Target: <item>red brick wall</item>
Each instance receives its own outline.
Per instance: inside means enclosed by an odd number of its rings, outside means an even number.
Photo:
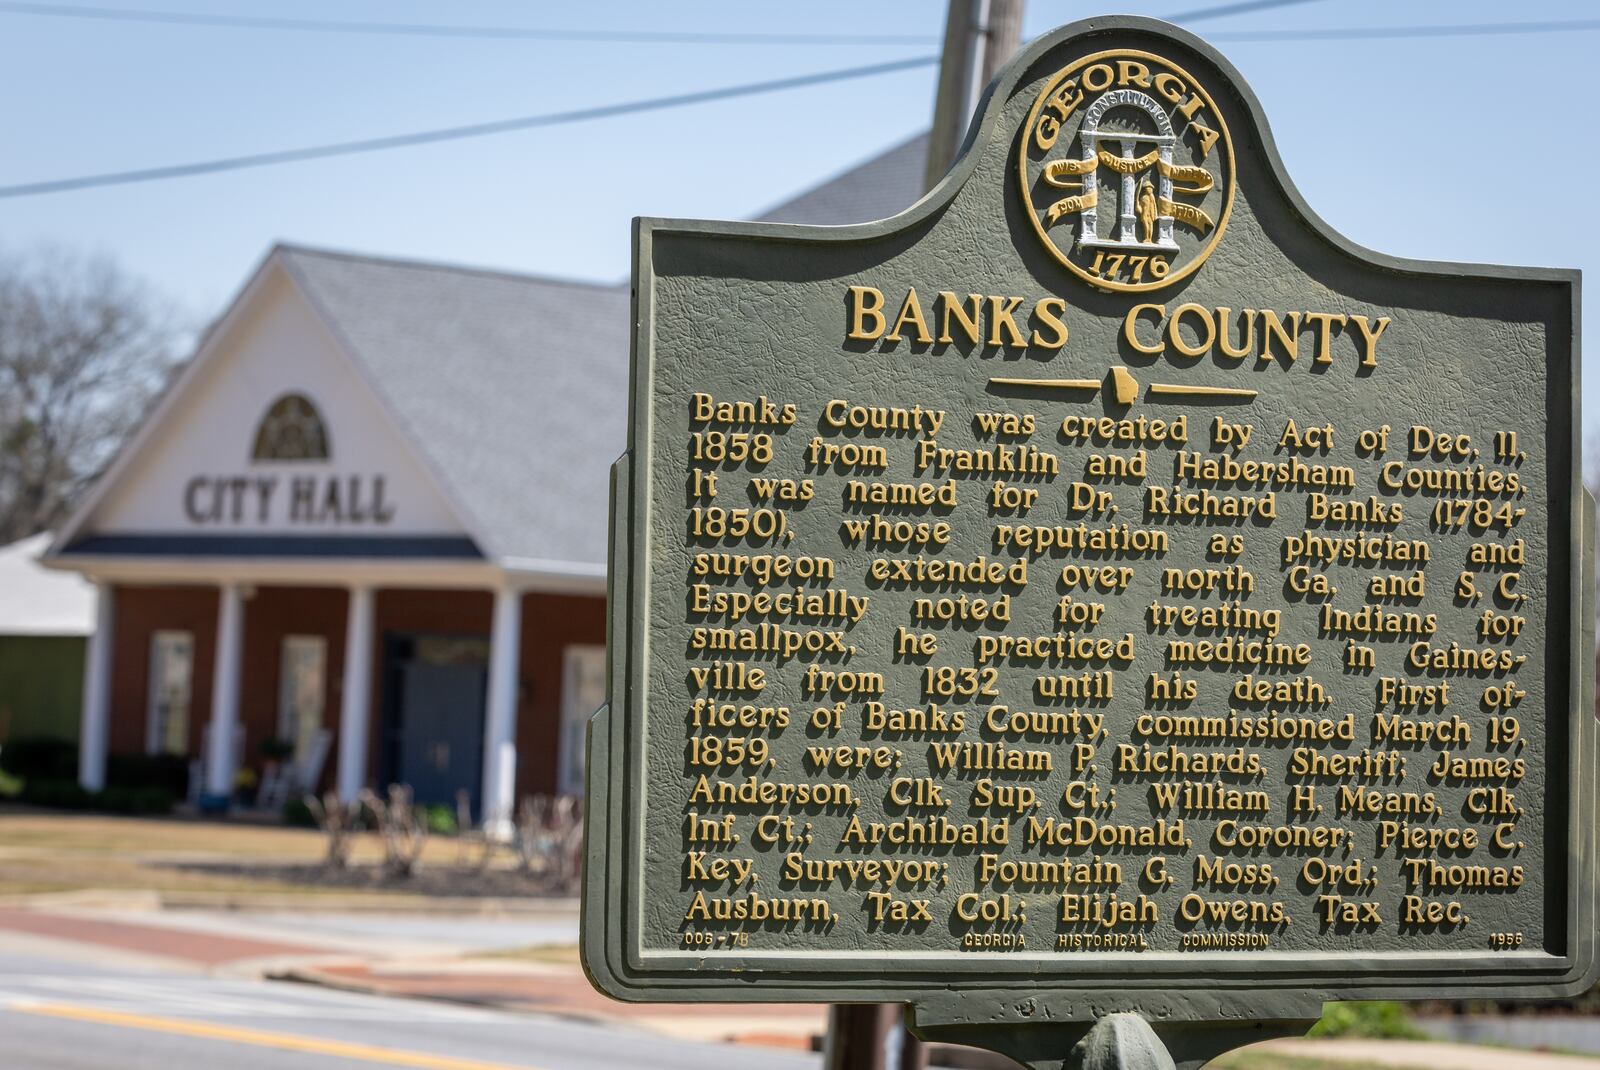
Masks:
[[[522,607],[521,678],[517,736],[518,748],[517,799],[527,794],[551,793],[556,789],[561,706],[563,648],[570,644],[603,644],[605,640],[605,598],[531,594],[524,596]]]
[[[260,770],[259,744],[279,734],[279,700],[283,639],[289,635],[323,636],[327,643],[324,698],[324,725],[333,735],[336,746],[341,698],[345,627],[348,597],[344,590],[329,588],[260,587],[245,603],[240,715],[245,741],[242,753],[246,765]],[[323,770],[322,786],[332,786],[337,750],[331,749]]]
[[[209,720],[214,658],[214,639],[218,608],[218,589],[203,587],[120,587],[115,587],[113,673],[110,694],[110,719],[109,748],[112,753],[144,753],[147,726],[150,652],[153,633],[159,630],[186,630],[194,634],[194,668],[189,730],[189,755],[199,755],[205,723]]]
[[[195,635],[195,661],[190,726],[190,754],[199,756],[204,727],[209,720],[217,604],[215,587],[116,587],[110,746],[112,753],[140,753],[144,748],[151,635],[161,629],[188,630]],[[336,588],[259,587],[245,603],[241,711],[246,765],[259,766],[259,742],[277,734],[278,694],[282,640],[289,634],[323,635],[328,641],[326,719],[335,741],[324,770],[324,787],[331,784],[336,765],[348,594]],[[570,644],[602,644],[605,636],[605,601],[598,597],[531,594],[524,596],[517,715],[518,795],[554,791],[557,773],[563,648]],[[490,635],[494,595],[489,591],[382,589],[375,596],[372,704],[369,720],[369,776],[376,774],[384,686],[382,657],[385,633]]]

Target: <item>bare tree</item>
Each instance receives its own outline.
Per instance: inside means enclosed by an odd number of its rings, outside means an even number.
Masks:
[[[415,805],[412,788],[408,785],[390,785],[386,801],[370,789],[362,789],[359,801],[374,817],[384,842],[387,868],[395,877],[409,877],[416,874],[429,832],[425,816]]]
[[[175,365],[173,355],[180,333],[170,312],[138,281],[107,259],[47,250],[25,255],[0,255],[0,543],[9,542],[60,523],[81,491],[103,470]]]
[[[362,813],[363,802],[342,803],[336,792],[329,791],[320,799],[313,794],[304,795],[303,801],[327,838],[327,851],[323,867],[328,870],[341,870],[347,867],[352,845],[351,836],[358,826]]]

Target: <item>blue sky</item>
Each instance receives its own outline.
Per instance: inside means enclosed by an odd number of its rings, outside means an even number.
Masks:
[[[0,201],[0,246],[23,249],[43,242],[110,254],[176,300],[198,322],[214,314],[273,240],[608,281],[627,274],[631,216],[747,217],[925,127],[930,118],[935,72],[929,68],[816,88],[464,142],[140,185]],[[931,53],[938,45],[677,45],[410,38],[133,24],[0,14],[0,185],[405,132],[656,96]],[[1600,267],[1588,178],[1597,166],[1593,74],[1600,32],[1386,40],[1265,42],[1228,40],[1229,31],[1580,19],[1596,15],[1582,0],[1506,4],[1481,0],[1324,0],[1193,24],[1239,67],[1262,100],[1290,173],[1315,211],[1356,242],[1396,255],[1534,265]],[[99,0],[105,6],[315,18],[580,28],[941,35],[944,0],[648,3],[605,0],[570,7],[501,0],[283,0],[224,3],[201,0]],[[1111,8],[1064,0],[1030,0],[1026,36]],[[1153,16],[1205,6],[1205,0],[1125,3],[1120,9]],[[1600,413],[1600,375],[1584,376],[1589,427]]]

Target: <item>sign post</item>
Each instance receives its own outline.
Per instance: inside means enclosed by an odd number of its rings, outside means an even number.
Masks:
[[[1107,18],[1075,23],[1029,44],[994,81],[955,167],[925,199],[895,219],[841,228],[688,221],[637,221],[631,443],[614,470],[609,704],[591,724],[583,958],[595,986],[622,1000],[910,1002],[917,1033],[1003,1051],[1030,1067],[1199,1064],[1235,1045],[1305,1030],[1328,999],[1559,997],[1596,979],[1593,513],[1578,472],[1578,273],[1399,260],[1356,247],[1321,223],[1288,181],[1257,102],[1232,66],[1196,37],[1151,19]]]

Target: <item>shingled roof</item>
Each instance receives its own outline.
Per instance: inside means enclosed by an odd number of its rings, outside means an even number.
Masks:
[[[835,177],[769,210],[758,221],[821,225],[841,225],[872,221],[898,214],[923,196],[929,136],[925,131],[839,174]]]
[[[360,361],[395,419],[448,485],[492,557],[604,565],[610,466],[626,445],[630,294],[626,288],[282,246],[277,250],[281,260],[355,360]]]

